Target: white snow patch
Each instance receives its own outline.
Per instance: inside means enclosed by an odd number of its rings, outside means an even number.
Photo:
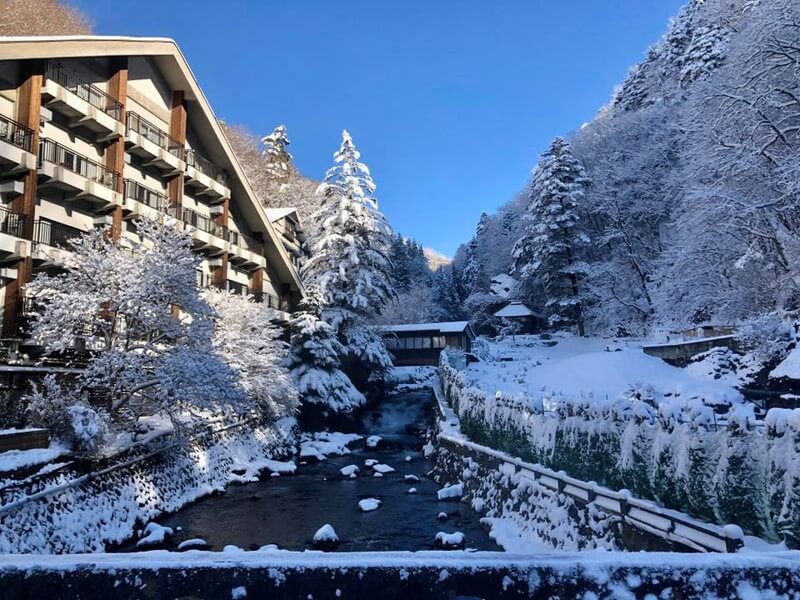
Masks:
[[[303,434],[300,441],[300,458],[313,458],[319,461],[325,460],[328,455],[343,455],[351,453],[347,445],[363,438],[356,434],[349,434],[338,432],[317,432]]]
[[[465,537],[463,533],[461,532],[448,533],[440,531],[435,535],[435,542],[442,547],[456,547],[460,546],[464,543]]]
[[[347,477],[355,477],[359,471],[359,467],[355,465],[351,464],[344,467],[340,469],[341,475]]]
[[[387,465],[379,463],[372,466],[373,470],[378,473],[385,474],[395,472],[395,469]]]
[[[173,528],[162,526],[155,522],[151,522],[144,528],[144,537],[137,542],[137,547],[141,547],[159,544],[163,543],[168,535],[170,537],[173,533]]]
[[[231,600],[240,600],[247,597],[247,591],[245,586],[239,586],[231,589]]]
[[[383,439],[380,435],[372,435],[367,438],[366,443],[367,448],[376,448]]]
[[[200,538],[191,538],[193,539],[188,539],[180,543],[177,548],[180,551],[193,548],[206,548],[210,545],[204,539]]]
[[[437,492],[437,496],[439,500],[451,499],[456,499],[460,498],[463,494],[463,485],[459,483],[447,486],[441,489]]]
[[[374,498],[367,498],[359,501],[358,506],[362,512],[368,512],[376,510],[381,504],[381,500]]]

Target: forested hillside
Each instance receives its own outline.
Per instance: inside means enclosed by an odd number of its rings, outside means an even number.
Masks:
[[[541,156],[529,186],[492,216],[482,215],[473,239],[459,249],[452,269],[461,305],[480,323],[499,300],[491,291],[493,276],[511,274],[518,285],[517,293],[554,326],[584,325],[587,333],[640,334],[705,322],[737,323],[770,340],[790,335],[786,317],[798,309],[800,218],[798,206],[800,107],[800,4],[793,0],[691,0],[671,22],[666,33],[629,72],[609,102],[590,123],[558,140]]]

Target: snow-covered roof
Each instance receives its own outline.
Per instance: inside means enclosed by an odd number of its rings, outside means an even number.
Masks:
[[[508,304],[494,313],[494,316],[499,317],[520,317],[535,316],[536,313],[526,305],[519,301],[513,301]]]
[[[290,215],[297,212],[297,209],[293,207],[279,207],[277,208],[266,208],[266,213],[269,220],[273,223]]]
[[[383,327],[382,330],[387,332],[396,333],[428,331],[433,331],[445,334],[448,333],[461,333],[466,331],[469,327],[469,321],[452,321],[454,322],[425,323],[407,324],[388,326]]]

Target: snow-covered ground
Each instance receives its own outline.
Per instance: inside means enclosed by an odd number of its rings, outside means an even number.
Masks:
[[[477,351],[483,360],[471,364],[466,372],[470,383],[490,393],[499,392],[504,395],[524,393],[535,400],[547,402],[560,396],[576,399],[615,399],[631,397],[634,391],[651,395],[655,404],[668,400],[682,402],[691,398],[702,398],[706,404],[730,404],[742,402],[742,395],[729,384],[708,378],[699,370],[690,370],[674,367],[657,358],[644,354],[641,343],[633,341],[622,341],[606,338],[583,338],[567,335],[554,335],[551,340],[542,340],[537,336],[520,335],[499,341],[481,339]]]

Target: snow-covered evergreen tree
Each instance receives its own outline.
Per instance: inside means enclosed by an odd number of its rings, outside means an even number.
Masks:
[[[271,179],[285,184],[288,180],[290,176],[290,168],[292,157],[287,148],[290,144],[285,125],[279,125],[269,134],[262,138],[263,150],[263,154],[267,161],[267,165],[268,175]]]
[[[569,145],[563,138],[556,138],[546,153],[542,155],[533,177],[530,194],[530,202],[525,216],[526,228],[514,248],[514,273],[526,289],[541,285],[546,295],[545,307],[554,327],[575,324],[580,335],[584,334],[582,279],[586,269],[583,259],[588,240],[580,225],[579,209],[588,183],[583,167],[573,156]]]
[[[360,161],[360,153],[356,148],[349,133],[345,130],[342,134],[342,145],[334,155],[336,165],[327,172],[325,179],[318,189],[321,205],[317,219],[321,224],[320,234],[312,243],[312,258],[303,266],[302,273],[305,280],[318,286],[327,309],[347,311],[356,315],[369,316],[380,313],[382,308],[395,294],[391,279],[391,265],[388,257],[391,229],[383,214],[379,211],[377,200],[373,194],[376,187],[366,165]]]
[[[88,352],[88,366],[78,377],[83,389],[106,389],[112,401],[112,417],[118,421],[159,412],[174,414],[184,407],[227,408],[247,409],[244,395],[236,385],[236,374],[218,355],[213,344],[213,310],[200,296],[195,284],[195,272],[198,259],[191,249],[191,238],[168,223],[142,219],[136,224],[140,240],[111,241],[103,230],[95,230],[74,240],[72,253],[58,254],[53,260],[58,268],[55,273],[41,273],[26,287],[37,307],[30,333],[36,342],[55,353],[84,345]]]
[[[346,351],[342,359],[348,373],[361,379],[366,372],[371,380],[379,379],[391,363],[391,358],[380,337],[364,328],[365,319],[374,318],[396,295],[392,280],[392,267],[388,256],[390,244],[391,229],[373,194],[376,187],[367,166],[363,163],[349,133],[345,130],[342,134],[342,145],[334,155],[335,164],[327,173],[324,181],[317,190],[322,203],[315,219],[321,224],[319,234],[311,242],[312,256],[302,267],[301,274],[307,284],[319,289],[323,303],[322,318],[334,327]]]
[[[335,330],[320,318],[320,298],[312,291],[301,301],[298,311],[293,314],[290,323],[290,344],[291,352],[287,364],[298,389],[301,401],[319,407],[324,412],[347,412],[365,403],[365,398],[353,385],[349,378],[342,371],[340,357],[345,354],[345,349],[337,338]]]
[[[239,386],[263,416],[272,420],[295,414],[298,406],[298,393],[285,365],[289,345],[279,339],[284,331],[276,324],[280,317],[275,310],[244,296],[223,291],[207,290],[204,297],[218,314],[215,324],[213,343],[221,358],[236,372]]]
[[[489,224],[489,216],[486,212],[482,212],[479,219],[474,236],[467,245],[465,253],[465,260],[462,271],[463,275],[463,282],[470,293],[487,291],[489,274],[485,273],[484,262],[489,249],[485,247],[483,238]]]

